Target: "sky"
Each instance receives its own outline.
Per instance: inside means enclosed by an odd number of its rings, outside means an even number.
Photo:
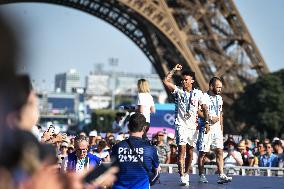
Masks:
[[[24,64],[19,69],[30,74],[35,83],[36,87],[49,90],[53,89],[55,74],[65,72],[72,68],[78,69],[83,84],[84,76],[94,69],[95,64],[103,64],[106,71],[110,69],[118,71],[137,73],[150,73],[152,65],[140,49],[127,37],[114,27],[100,19],[78,10],[56,5],[40,3],[15,3],[13,4],[0,5],[0,12],[4,14],[10,21],[11,25],[21,37],[20,42],[22,45],[19,61]],[[284,58],[284,14],[283,10],[284,6],[284,1],[280,0],[234,0],[266,63],[271,71],[275,71],[284,68],[282,61]],[[118,66],[114,67],[110,67],[108,62],[110,58],[118,58]]]

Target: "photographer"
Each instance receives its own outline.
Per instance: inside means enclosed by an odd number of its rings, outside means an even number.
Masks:
[[[113,187],[114,189],[121,188],[148,188],[150,187],[148,174],[146,170],[143,165],[144,164],[146,165],[148,170],[152,170],[153,167],[155,172],[159,172],[159,162],[156,149],[146,141],[142,139],[146,123],[146,119],[143,115],[139,113],[134,113],[130,118],[128,126],[130,132],[130,136],[128,140],[124,140],[120,142],[113,146],[112,151],[112,156],[117,159],[120,170],[118,174],[117,182],[114,183]],[[135,152],[133,152],[132,147],[134,148]],[[141,162],[137,159],[140,158]]]

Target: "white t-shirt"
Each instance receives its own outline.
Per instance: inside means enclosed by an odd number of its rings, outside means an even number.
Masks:
[[[146,120],[146,121],[150,123],[150,107],[153,106],[154,106],[154,102],[153,98],[150,93],[138,93],[137,101],[137,105],[143,106],[143,110],[142,114],[145,116]]]
[[[203,95],[202,91],[198,89],[193,89],[192,91],[188,92],[183,90],[183,88],[178,88],[180,87],[175,86],[175,89],[173,93],[175,100],[176,109],[175,116],[176,114],[175,124],[178,125],[188,127],[191,129],[196,129],[198,121],[198,116],[197,112],[200,104],[201,104]],[[186,115],[189,112],[190,116],[187,120]]]
[[[237,166],[237,162],[235,158],[231,155],[227,156],[228,154],[228,152],[224,152],[224,157],[225,157],[224,161],[224,165],[227,166]],[[235,155],[238,160],[242,160],[242,156],[240,152],[234,150]]]
[[[208,108],[209,116],[219,117],[219,121],[217,122],[213,125],[211,126],[220,125],[220,116],[222,111],[223,101],[221,96],[219,95],[212,96],[207,93],[204,93],[202,100],[202,104],[206,104],[206,105]]]

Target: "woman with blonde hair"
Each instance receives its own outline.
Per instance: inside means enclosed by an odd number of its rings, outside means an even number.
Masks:
[[[137,111],[141,113],[145,116],[146,120],[147,124],[148,122],[148,127],[146,128],[145,133],[146,134],[149,128],[150,124],[150,115],[151,113],[155,113],[156,109],[155,111],[154,101],[153,98],[150,93],[150,89],[149,82],[145,79],[139,79],[137,83],[138,92],[137,103]]]

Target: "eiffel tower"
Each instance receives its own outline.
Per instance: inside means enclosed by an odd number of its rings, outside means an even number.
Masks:
[[[256,79],[257,77],[269,72],[267,67],[240,14],[232,0],[0,0],[0,4],[23,2],[35,2],[50,3],[74,8],[86,12],[103,20],[114,26],[131,39],[144,53],[148,58],[162,79],[176,63],[182,64],[184,68],[189,69],[195,72],[197,84],[201,90],[206,91],[208,87],[208,81],[213,76],[218,76],[224,78],[224,88],[223,97],[225,104],[224,108],[226,112],[238,93],[242,92],[245,86]],[[173,78],[176,83],[179,78]]]

